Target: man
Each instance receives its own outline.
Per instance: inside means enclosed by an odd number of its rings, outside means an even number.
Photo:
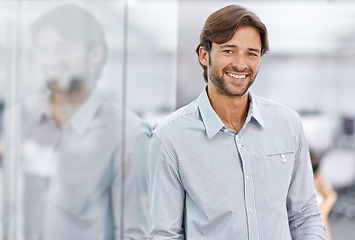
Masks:
[[[240,6],[232,5],[221,9],[209,16],[202,31],[197,49],[199,61],[203,68],[207,86],[196,100],[166,118],[155,129],[151,140],[150,161],[151,235],[152,239],[234,239],[249,240],[325,239],[325,231],[322,225],[313,185],[312,172],[307,146],[298,115],[293,111],[283,106],[251,94],[248,89],[254,81],[259,69],[261,56],[268,51],[267,29],[254,13]]]
[[[56,239],[60,240],[81,239],[109,240],[114,239],[142,239],[146,233],[146,215],[145,206],[147,195],[146,159],[150,134],[148,125],[131,113],[114,105],[99,89],[95,87],[107,57],[107,48],[103,30],[100,24],[90,12],[75,5],[62,5],[44,14],[33,24],[33,33],[38,59],[49,91],[48,95],[25,101],[23,109],[21,159],[24,172],[23,214],[24,232],[24,239]]]

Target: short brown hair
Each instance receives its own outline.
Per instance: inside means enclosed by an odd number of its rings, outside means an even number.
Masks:
[[[269,48],[267,33],[266,27],[256,15],[256,14],[239,5],[230,5],[217,11],[210,15],[207,19],[200,35],[200,42],[196,49],[197,54],[199,55],[199,49],[202,45],[209,54],[212,46],[212,42],[219,44],[227,42],[233,37],[238,27],[243,26],[250,26],[255,28],[259,32],[261,40],[262,45],[261,50],[261,56],[268,52]],[[206,82],[208,81],[207,76],[207,67],[200,63],[204,71],[203,75]]]

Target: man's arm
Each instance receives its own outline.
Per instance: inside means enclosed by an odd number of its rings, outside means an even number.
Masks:
[[[320,216],[320,213],[316,199],[316,193],[314,189],[313,177],[313,173],[307,144],[300,121],[298,121],[298,132],[297,141],[298,149],[295,155],[295,162],[290,186],[287,198],[287,205],[291,235],[293,240],[305,240],[326,239],[325,229],[322,224]]]
[[[177,156],[172,149],[168,150],[164,147],[156,135],[152,135],[149,160],[150,194],[150,237],[155,240],[166,239],[184,239],[183,222],[183,217],[185,193],[181,181],[178,170]]]

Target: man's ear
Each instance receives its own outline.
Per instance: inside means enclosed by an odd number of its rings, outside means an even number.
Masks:
[[[204,46],[200,46],[199,49],[199,60],[202,65],[207,66],[209,63],[209,54],[206,50]]]

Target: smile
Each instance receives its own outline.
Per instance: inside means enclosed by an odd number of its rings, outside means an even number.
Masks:
[[[233,78],[242,79],[246,77],[248,75],[239,75],[230,73],[226,73],[227,75],[233,77]]]

